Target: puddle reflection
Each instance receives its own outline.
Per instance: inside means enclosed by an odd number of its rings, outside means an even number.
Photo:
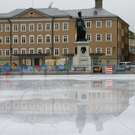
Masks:
[[[129,105],[129,101],[130,97],[134,96],[134,82],[130,81],[108,80],[83,81],[73,80],[50,80],[36,81],[32,80],[26,81],[23,80],[19,81],[10,81],[6,80],[0,82],[0,118],[7,118],[15,122],[20,123],[26,123],[33,124],[37,123],[50,124],[57,124],[61,122],[74,122],[79,133],[82,133],[86,123],[91,123],[95,125],[95,131],[100,132],[104,130],[103,124],[114,117],[119,115],[126,110]]]

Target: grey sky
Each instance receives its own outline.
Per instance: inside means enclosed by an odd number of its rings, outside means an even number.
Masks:
[[[54,2],[52,6],[52,7],[56,7],[62,10],[73,9],[74,9],[93,8],[95,5],[95,0],[33,0],[33,4],[32,4],[32,0],[2,0],[0,6],[0,13],[6,13],[18,8],[29,8],[33,6],[33,8],[47,8],[51,2]],[[130,25],[129,29],[134,32],[135,32],[135,15],[134,17],[135,9],[135,0],[103,0],[103,8],[112,13],[119,16],[121,18]]]

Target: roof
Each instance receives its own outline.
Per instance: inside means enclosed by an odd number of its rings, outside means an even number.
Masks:
[[[43,14],[53,17],[68,17],[72,16],[70,17],[75,18],[78,16],[78,12],[80,11],[82,12],[82,16],[85,18],[90,18],[90,17],[94,18],[101,17],[117,17],[117,16],[109,12],[102,8],[96,8],[84,9],[68,10],[61,10],[57,8],[34,8],[36,9],[32,8],[28,8],[30,9],[16,9],[8,13],[0,13],[0,18],[11,18],[29,10],[34,10]],[[94,15],[94,13],[96,10],[97,15]]]
[[[12,11],[8,13],[0,13],[0,18],[4,18],[2,19],[7,18],[11,18],[20,14],[26,11],[30,10],[34,10],[43,14],[54,17],[67,17],[71,16],[67,13],[63,12],[64,11],[57,9],[59,8],[41,8],[33,9],[35,8],[31,8],[27,9],[17,9]]]
[[[109,12],[102,8],[91,8],[89,9],[83,9],[69,10],[64,10],[62,11],[68,14],[74,18],[76,18],[78,16],[78,12],[81,11],[82,12],[82,16],[85,18],[89,18],[92,17],[90,18],[104,17],[119,17]]]

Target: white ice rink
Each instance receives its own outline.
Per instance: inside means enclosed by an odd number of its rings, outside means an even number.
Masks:
[[[135,75],[78,75],[56,76],[51,76],[10,76],[6,77],[4,76],[0,76],[0,135],[135,135]]]

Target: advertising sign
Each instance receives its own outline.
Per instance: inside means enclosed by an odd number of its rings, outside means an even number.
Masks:
[[[106,73],[112,74],[112,66],[106,66],[106,71],[105,69]]]
[[[102,67],[93,67],[93,73],[102,73]]]
[[[102,87],[102,81],[94,81],[93,83],[93,87]]]
[[[106,80],[106,82],[105,83],[107,88],[109,88],[113,87],[112,84],[112,80]]]

